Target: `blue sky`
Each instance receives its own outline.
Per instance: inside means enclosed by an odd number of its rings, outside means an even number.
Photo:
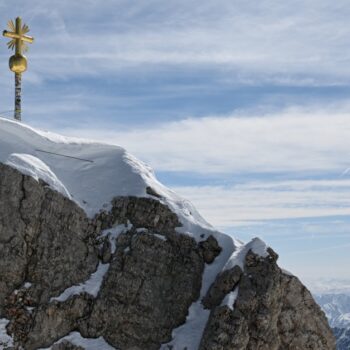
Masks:
[[[4,29],[8,19],[21,15],[36,39],[28,54],[29,68],[23,79],[23,118],[30,125],[62,133],[98,139],[121,145],[152,166],[162,182],[175,189],[193,202],[209,222],[246,241],[256,235],[263,237],[280,255],[280,264],[311,285],[314,279],[350,280],[350,218],[350,98],[350,5],[348,1],[313,0],[277,1],[209,0],[205,2],[191,0],[107,1],[51,1],[35,0],[29,1],[0,2],[0,19]],[[13,76],[7,67],[8,53],[4,38],[0,50],[0,112],[13,109]]]

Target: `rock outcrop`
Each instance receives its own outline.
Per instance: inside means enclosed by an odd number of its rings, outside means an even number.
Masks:
[[[42,182],[38,182],[28,176],[23,175],[16,170],[0,163],[0,269],[1,273],[0,288],[0,311],[4,313],[5,300],[16,290],[24,286],[26,281],[31,291],[32,304],[41,304],[47,302],[51,296],[57,295],[70,286],[86,280],[96,269],[98,262],[97,250],[93,243],[94,228],[87,218],[83,210],[70,200],[49,188]]]
[[[259,256],[249,251],[245,258],[243,272],[237,266],[224,272],[218,277],[204,300],[204,304],[211,309],[211,314],[201,343],[200,350],[250,349],[273,350],[283,349],[288,350],[298,350],[307,349],[322,350],[335,348],[334,339],[323,313],[313,299],[311,295],[296,277],[284,273],[276,264],[278,256],[272,249],[268,249],[268,257]],[[237,295],[233,306],[222,304],[225,296],[233,290],[237,290]]]
[[[148,191],[155,198],[127,197],[116,197],[109,212],[102,212],[93,219],[89,219],[83,210],[71,200],[54,191],[43,182],[35,180],[6,165],[0,164],[0,318],[9,320],[6,331],[13,337],[15,349],[33,350],[50,347],[55,350],[84,349],[84,347],[62,339],[72,332],[78,332],[85,338],[102,338],[117,350],[155,350],[171,340],[174,329],[185,323],[191,304],[200,298],[205,268],[220,260],[223,248],[213,236],[204,237],[200,242],[185,233],[176,231],[181,224],[177,216],[155,191]],[[246,255],[243,267],[235,266],[218,274],[202,301],[204,307],[210,310],[210,317],[204,330],[200,350],[275,349],[335,349],[334,340],[324,315],[305,288],[296,277],[283,273],[276,263],[277,256],[271,249],[267,257],[262,257],[250,251]],[[194,350],[189,342],[187,350]],[[96,283],[91,287],[93,275]]]

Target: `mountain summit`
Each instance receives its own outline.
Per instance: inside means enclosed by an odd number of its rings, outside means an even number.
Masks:
[[[120,147],[43,132],[13,121],[0,118],[0,349],[37,349],[70,350],[110,349],[131,350],[217,350],[256,349],[267,350],[290,349],[335,349],[335,341],[324,314],[317,305],[308,291],[296,277],[278,267],[276,253],[257,237],[245,244],[225,234],[219,232],[204,220],[192,205],[158,182],[152,170]]]

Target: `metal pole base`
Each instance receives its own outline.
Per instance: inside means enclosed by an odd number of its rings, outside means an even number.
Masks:
[[[14,119],[20,121],[21,121],[21,74],[19,73],[15,73],[15,108]]]

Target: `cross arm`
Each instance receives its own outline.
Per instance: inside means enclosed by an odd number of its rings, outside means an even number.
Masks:
[[[19,39],[29,43],[33,43],[34,39],[33,37],[24,35],[19,35],[15,33],[4,30],[3,32],[3,36],[13,39]]]

